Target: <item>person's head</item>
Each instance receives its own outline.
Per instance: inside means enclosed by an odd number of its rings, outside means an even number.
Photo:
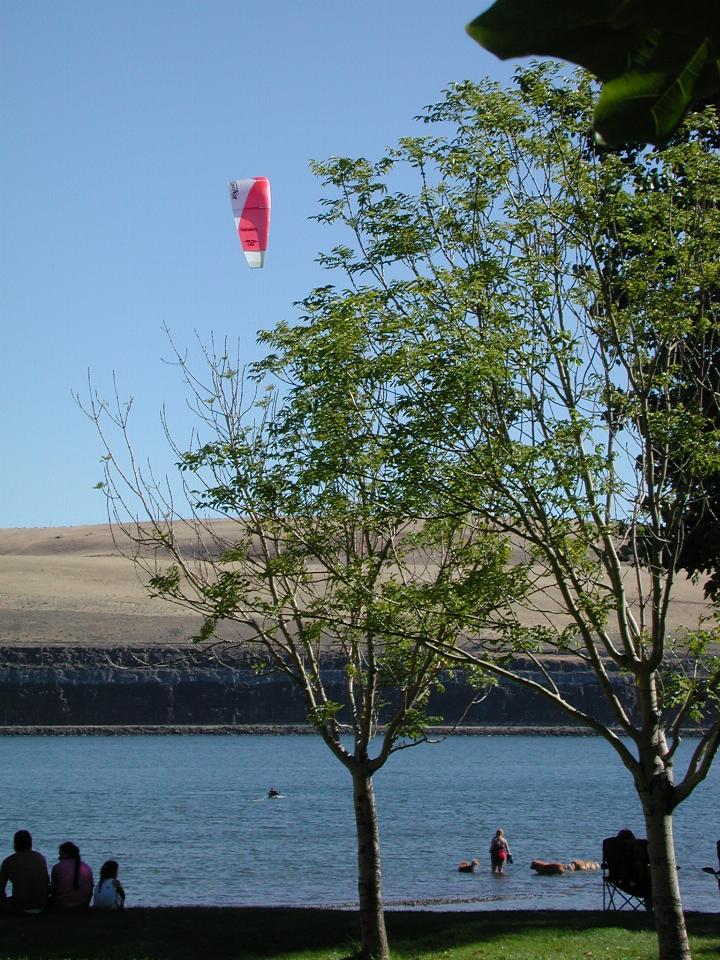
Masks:
[[[497,829],[496,833],[496,837],[499,838],[503,836],[503,830],[501,829]]]
[[[59,856],[60,860],[73,860],[75,864],[73,884],[74,889],[79,889],[79,880],[81,860],[79,848],[73,842],[67,841],[61,844],[59,848]]]
[[[32,837],[29,831],[23,829],[16,832],[14,836],[14,847],[15,851],[32,850]]]
[[[59,858],[62,860],[68,859],[79,860],[80,856],[79,848],[73,843],[69,841],[65,841],[59,847]]]
[[[115,879],[117,878],[119,866],[117,861],[111,859],[104,862],[100,871],[100,882],[109,879]]]

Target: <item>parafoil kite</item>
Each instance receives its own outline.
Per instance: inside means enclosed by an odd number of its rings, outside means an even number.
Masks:
[[[270,184],[267,177],[257,177],[229,182],[229,186],[234,218],[239,238],[248,263],[251,268],[261,268],[264,264],[268,241],[271,205]]]

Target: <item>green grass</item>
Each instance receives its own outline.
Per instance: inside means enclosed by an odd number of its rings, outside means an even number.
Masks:
[[[0,918],[0,959],[5,960],[267,960],[343,960],[358,950],[358,918],[352,911],[272,908],[132,908],[120,914],[87,913],[79,916],[58,914]],[[393,960],[655,960],[658,946],[650,915],[642,913],[607,913],[587,911],[532,911],[432,912],[397,911],[386,914]],[[695,960],[720,957],[720,914],[688,914],[688,926]]]

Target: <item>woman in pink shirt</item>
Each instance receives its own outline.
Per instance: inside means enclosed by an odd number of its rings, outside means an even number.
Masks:
[[[50,902],[53,907],[64,908],[85,908],[89,906],[93,891],[94,883],[93,875],[90,867],[81,860],[79,848],[73,843],[68,841],[59,846],[59,860],[52,868],[50,880]]]

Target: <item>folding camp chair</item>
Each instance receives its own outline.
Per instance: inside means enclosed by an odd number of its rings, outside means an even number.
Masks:
[[[649,861],[647,841],[643,839],[636,839],[630,830],[622,830],[617,836],[604,839],[602,847],[603,891],[603,910],[620,910],[625,908],[633,910],[650,909],[652,904]]]
[[[702,869],[703,871],[712,875],[717,879],[719,891],[720,891],[720,840],[718,840],[716,845],[716,849],[718,860],[719,867],[717,870],[712,867],[703,867]]]

